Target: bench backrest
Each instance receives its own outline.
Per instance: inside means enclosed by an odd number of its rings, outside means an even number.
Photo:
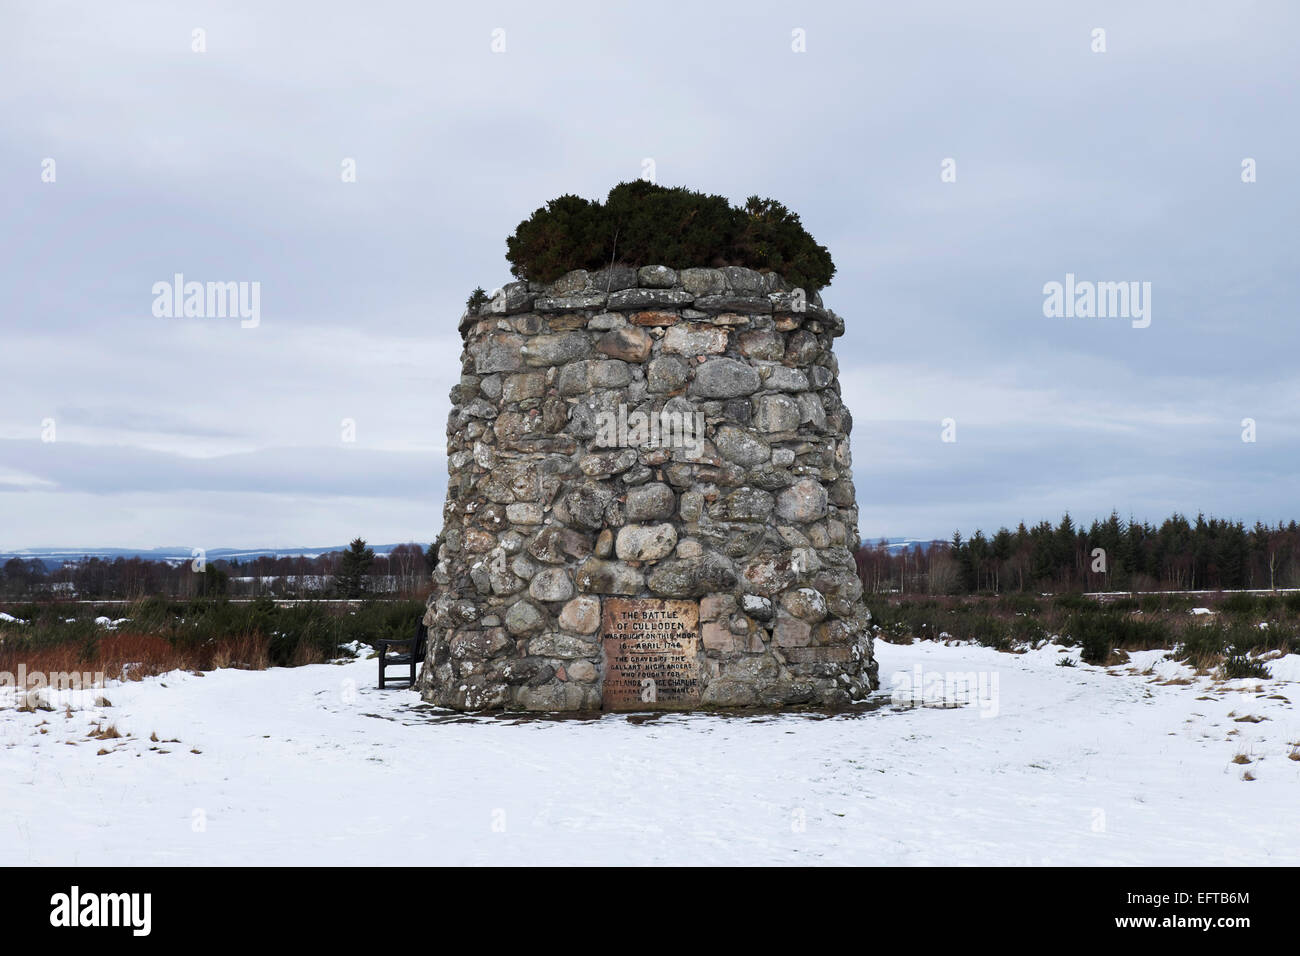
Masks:
[[[417,662],[425,656],[428,632],[428,629],[422,618],[417,623],[413,652],[414,658]]]

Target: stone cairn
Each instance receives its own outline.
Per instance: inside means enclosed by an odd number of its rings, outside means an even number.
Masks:
[[[419,685],[424,700],[448,708],[546,711],[847,706],[878,686],[868,614],[851,552],[859,538],[850,464],[850,413],[841,400],[832,341],[845,330],[841,318],[776,275],[738,267],[673,269],[616,265],[598,272],[574,271],[549,285],[516,281],[462,317],[462,377],[452,389],[447,434],[449,478],[432,595],[425,618],[430,637]],[[612,670],[628,666],[612,660],[610,610],[629,606],[653,628],[654,607],[671,605],[685,623],[673,640],[673,693],[642,693],[633,705],[609,691]],[[653,634],[633,650],[661,648]]]

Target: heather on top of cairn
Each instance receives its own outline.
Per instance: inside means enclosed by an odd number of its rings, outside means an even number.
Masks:
[[[507,255],[513,275],[526,282],[548,284],[573,271],[597,272],[610,266],[662,263],[672,267],[701,266],[739,266],[765,273],[780,273],[791,286],[815,293],[830,283],[836,269],[829,252],[803,228],[799,216],[775,200],[750,196],[742,206],[732,206],[725,197],[640,180],[616,185],[602,203],[567,194],[550,201],[519,224],[507,241]],[[486,294],[477,289],[469,304],[472,311],[486,300]]]

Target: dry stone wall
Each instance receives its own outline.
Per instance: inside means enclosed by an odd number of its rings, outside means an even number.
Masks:
[[[548,286],[516,281],[462,320],[462,378],[452,390],[447,435],[449,478],[434,586],[425,620],[431,635],[419,686],[426,701],[453,708],[563,711],[626,707],[630,683],[636,707],[723,708],[848,705],[877,685],[869,621],[851,552],[859,537],[849,444],[851,417],[841,400],[832,341],[845,330],[841,318],[776,275],[736,267],[675,269],[652,265],[570,273]]]

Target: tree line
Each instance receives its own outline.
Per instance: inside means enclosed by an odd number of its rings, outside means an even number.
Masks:
[[[854,553],[859,574],[868,592],[945,594],[1019,592],[1208,590],[1300,588],[1300,524],[1253,525],[1198,515],[1193,522],[1178,513],[1157,524],[1121,519],[1113,511],[1108,519],[1078,527],[1067,512],[1056,526],[1049,521],[965,537],[956,531],[950,541],[891,550],[884,541],[863,545]],[[427,594],[435,559],[434,547],[409,542],[377,555],[358,537],[347,549],[313,556],[267,556],[196,563],[126,558],[85,558],[49,571],[40,560],[12,558],[0,566],[0,596],[11,600],[41,598],[132,599],[155,595],[187,598],[208,596],[308,598],[365,596],[418,597]]]
[[[434,556],[431,546],[409,543],[397,546],[387,554],[375,554],[359,537],[346,549],[313,556],[260,556],[245,560],[163,561],[137,557],[108,559],[89,557],[49,570],[41,560],[12,558],[0,566],[0,595],[10,600],[42,598],[135,599],[150,596],[189,597],[277,597],[288,598],[361,597],[371,593],[392,597],[413,597],[427,593]]]
[[[1294,521],[1270,526],[1259,522],[1249,529],[1243,523],[1197,515],[1194,522],[1176,513],[1158,525],[1120,518],[1114,511],[1107,520],[1095,520],[1086,528],[1076,525],[1067,512],[1056,526],[1047,520],[1028,528],[1022,521],[1014,530],[1003,527],[990,536],[980,529],[966,539],[958,530],[949,541],[891,551],[884,542],[861,547],[855,555],[860,577],[868,591],[943,594],[1020,591],[1130,591],[1300,588],[1300,526]]]

